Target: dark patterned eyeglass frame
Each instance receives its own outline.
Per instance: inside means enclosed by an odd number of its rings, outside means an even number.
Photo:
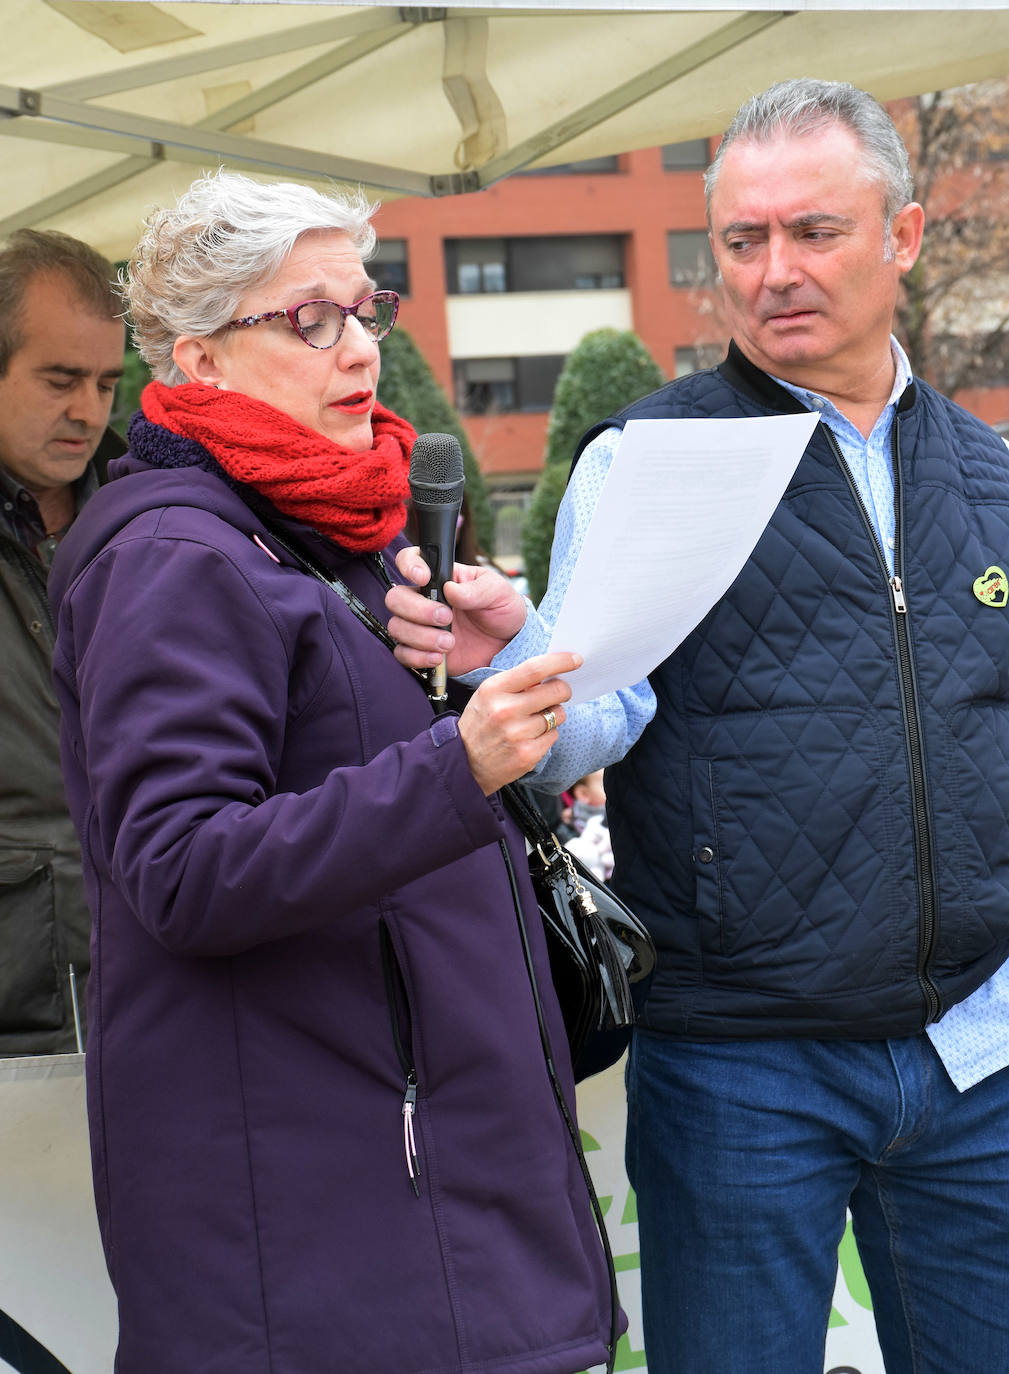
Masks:
[[[286,317],[299,338],[311,348],[325,350],[334,347],[341,340],[347,317],[356,317],[374,342],[379,342],[388,336],[395,324],[400,302],[399,294],[390,290],[371,292],[348,307],[327,299],[309,299],[287,308],[235,319],[224,325],[225,329],[246,329],[259,323]],[[328,305],[339,311],[341,316],[340,327],[332,343],[323,345],[313,343],[307,336],[299,323],[298,314],[304,307],[312,305]],[[378,327],[377,319],[373,320],[376,328],[372,329],[367,319],[360,316],[359,311],[371,302],[375,302],[392,306],[392,316],[386,328]]]

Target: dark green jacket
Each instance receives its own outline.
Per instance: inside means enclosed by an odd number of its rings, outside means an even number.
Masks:
[[[54,629],[47,599],[47,573],[37,557],[23,546],[0,519],[0,774],[0,1056],[63,1053],[77,1049],[69,971],[74,966],[82,1030],[89,957],[90,918],[84,898],[77,837],[66,807],[58,750],[59,715],[51,681]],[[93,460],[101,477],[107,460],[124,446],[110,430]]]

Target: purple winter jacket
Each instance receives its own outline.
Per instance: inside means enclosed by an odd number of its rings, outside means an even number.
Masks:
[[[569,1101],[575,1095],[519,834],[471,775],[453,716],[435,723],[421,684],[324,584],[292,565],[245,502],[218,477],[197,468],[155,469],[128,455],[113,482],[90,502],[61,546],[49,582],[59,624],[54,673],[63,713],[63,755],[68,799],[81,839],[93,931],[89,992],[88,1097],[97,1209],[120,1314],[118,1374],[571,1374],[604,1361],[610,1318],[608,1279],[579,1167],[550,1090],[500,840],[506,838],[519,879],[552,1041]],[[299,528],[299,536],[384,620],[384,587],[375,565]],[[416,1192],[407,1166],[404,1103],[415,1075]]]

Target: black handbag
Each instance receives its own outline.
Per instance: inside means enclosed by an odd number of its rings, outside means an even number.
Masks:
[[[520,785],[501,789],[506,805],[528,841],[530,875],[543,921],[553,982],[564,1020],[576,1082],[615,1064],[626,1048],[635,1014],[630,985],[643,981],[654,969],[655,949],[646,928],[613,891],[556,839],[545,819]]]

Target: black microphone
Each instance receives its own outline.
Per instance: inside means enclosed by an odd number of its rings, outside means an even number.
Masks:
[[[445,602],[444,583],[452,578],[458,518],[462,504],[465,480],[462,450],[458,440],[452,435],[441,433],[420,434],[413,445],[408,478],[420,552],[432,574],[424,590],[430,598]],[[430,673],[431,700],[438,702],[446,701],[446,669],[444,660]]]

